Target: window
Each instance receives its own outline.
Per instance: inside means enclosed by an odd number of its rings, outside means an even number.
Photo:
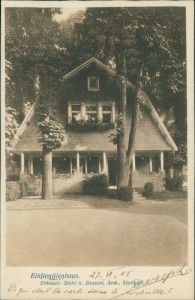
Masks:
[[[103,123],[111,123],[111,105],[103,105],[102,107],[102,111]]]
[[[99,91],[99,77],[92,76],[87,78],[88,82],[87,80],[88,86],[88,91]]]
[[[107,101],[99,102],[94,102],[96,101],[91,102],[87,101],[86,103],[82,102],[81,104],[68,102],[68,117],[69,123],[76,123],[81,120],[84,121],[90,121],[95,122],[99,120],[100,121],[105,124],[111,124],[114,122],[115,118],[115,103],[110,101],[106,102]]]
[[[95,105],[86,105],[86,120],[90,120],[92,121],[97,120],[97,106]]]
[[[94,156],[91,157],[91,156],[87,158],[87,173],[99,173],[99,158]]]
[[[52,162],[53,169],[53,173],[60,174],[66,174],[70,173],[70,158],[68,157],[53,157]]]
[[[80,114],[80,105],[78,104],[72,104],[71,108],[72,106],[72,122],[75,123],[77,122]]]

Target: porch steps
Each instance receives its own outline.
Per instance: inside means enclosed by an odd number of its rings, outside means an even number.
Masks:
[[[133,193],[133,202],[140,203],[146,202],[146,198],[142,196],[143,195],[136,190],[134,190]],[[117,186],[109,186],[108,191],[108,195],[111,196],[116,197]]]
[[[107,190],[107,195],[112,198],[116,198],[116,196],[117,186],[109,186]]]
[[[143,195],[139,193],[135,190],[134,189],[133,196],[133,201],[137,203],[141,203],[146,202],[146,198],[142,196]]]

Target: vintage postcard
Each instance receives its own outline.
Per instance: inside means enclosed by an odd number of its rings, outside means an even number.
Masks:
[[[193,1],[2,1],[2,23],[1,158],[1,299],[131,299],[194,300],[194,103],[193,79],[194,71]]]

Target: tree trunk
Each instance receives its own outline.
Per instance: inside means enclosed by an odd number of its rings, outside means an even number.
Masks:
[[[42,199],[46,200],[50,200],[53,199],[53,190],[52,171],[52,151],[48,151],[44,145],[43,147],[43,163],[42,182]]]
[[[116,77],[118,89],[118,93],[119,101],[118,111],[119,115],[123,118],[123,124],[120,125],[124,126],[124,132],[118,135],[117,138],[117,155],[118,159],[117,160],[117,187],[118,189],[122,187],[127,186],[129,181],[129,171],[127,167],[126,160],[126,153],[125,132],[126,110],[126,68],[125,51],[121,44],[121,48],[116,50],[116,56]]]
[[[137,128],[138,128],[139,116],[139,110],[138,95],[140,90],[140,86],[138,85],[136,88],[134,101],[132,111],[131,128],[130,128],[128,145],[127,154],[127,164],[129,171],[130,169],[129,181],[129,185],[132,186],[132,179],[133,173],[132,175],[133,170],[132,166],[133,152],[133,148],[135,140]]]

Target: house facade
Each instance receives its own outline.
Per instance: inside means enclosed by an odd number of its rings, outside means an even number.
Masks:
[[[115,72],[95,58],[93,57],[64,76],[57,96],[60,107],[60,112],[59,119],[66,129],[67,143],[59,149],[53,151],[53,173],[64,175],[69,178],[73,178],[75,174],[84,174],[104,173],[108,174],[110,186],[117,186],[117,180],[116,170],[117,160],[117,151],[116,146],[111,141],[111,136],[114,132],[114,123],[118,110],[118,103],[117,90],[115,84]],[[163,184],[162,180],[164,172],[164,153],[170,151],[177,151],[177,147],[171,137],[146,94],[142,92],[144,103],[140,108],[141,113],[135,141],[132,167],[133,173],[133,187],[142,189],[145,182],[152,181],[159,189],[163,189]],[[40,134],[36,125],[37,122],[34,110],[36,103],[34,103],[25,119],[21,125],[16,136],[14,147],[14,152],[21,156],[21,178],[30,175],[31,177],[40,175],[42,166],[42,148],[38,141],[38,137]],[[129,82],[127,82],[127,128],[130,128],[132,114],[131,116],[132,99],[135,87]],[[128,136],[126,136],[126,146],[128,143]]]

